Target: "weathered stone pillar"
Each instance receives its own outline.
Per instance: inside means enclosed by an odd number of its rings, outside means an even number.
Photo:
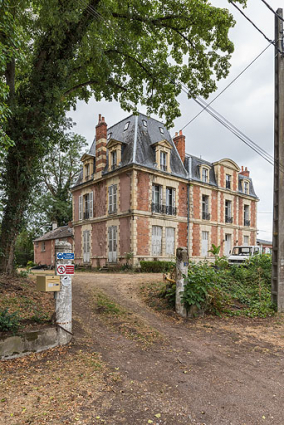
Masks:
[[[181,300],[181,294],[184,290],[185,282],[184,275],[187,276],[188,274],[188,263],[189,261],[188,256],[188,252],[187,248],[181,247],[182,248],[177,248],[176,253],[176,312],[183,317],[187,317],[187,313],[186,309],[182,303]]]
[[[56,306],[55,307],[56,321],[58,333],[58,337],[59,345],[64,345],[69,343],[72,338],[72,277],[68,275],[64,275],[60,277],[61,288],[60,291],[56,292],[55,293]],[[71,253],[71,244],[67,242],[60,241],[55,243],[55,274],[58,275],[57,270],[57,264],[69,264],[73,261],[63,259],[57,260],[57,253]]]

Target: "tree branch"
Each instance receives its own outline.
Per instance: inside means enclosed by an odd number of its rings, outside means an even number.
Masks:
[[[96,80],[90,80],[83,83],[78,84],[75,86],[66,91],[64,94],[66,96],[73,92],[74,91],[87,86],[90,85],[96,84],[100,84],[100,82]],[[127,90],[126,88],[111,80],[107,80],[106,83],[106,84],[111,85],[121,90],[126,92]]]

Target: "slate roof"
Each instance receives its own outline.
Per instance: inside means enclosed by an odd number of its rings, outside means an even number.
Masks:
[[[170,161],[171,169],[171,174],[180,177],[193,181],[197,181],[201,182],[200,175],[200,166],[204,164],[210,168],[208,185],[217,187],[217,183],[213,164],[203,159],[186,153],[185,162],[183,165],[175,145],[168,130],[163,123],[155,119],[147,117],[146,115],[140,113],[137,115],[131,115],[112,126],[108,128],[108,142],[112,139],[122,142],[122,155],[120,167],[135,164],[142,165],[155,170],[155,143],[166,140],[172,145]],[[252,179],[239,175],[239,180],[238,191],[243,194],[241,182],[244,177],[250,182],[249,189],[249,195],[257,198],[253,186]],[[95,138],[89,150],[89,154],[95,156],[96,150],[96,142]],[[83,171],[82,170],[74,187],[83,182]],[[108,152],[107,155],[107,163],[103,174],[107,174],[113,172],[108,170]]]
[[[61,226],[52,231],[48,232],[42,236],[34,240],[34,242],[44,241],[48,240],[59,239],[64,238],[73,237],[73,228],[72,228],[68,226]]]
[[[156,169],[155,165],[155,149],[153,145],[158,142],[165,140],[167,140],[172,146],[170,161],[172,173],[174,175],[186,178],[187,174],[168,130],[160,121],[150,118],[143,114],[139,113],[139,115],[132,115],[124,119],[118,123],[108,128],[108,139],[114,139],[123,143],[122,150],[121,167],[135,163],[136,164],[145,166],[149,168]],[[108,173],[108,163],[107,165],[104,174]],[[128,127],[125,131],[124,129],[127,123],[129,123]]]

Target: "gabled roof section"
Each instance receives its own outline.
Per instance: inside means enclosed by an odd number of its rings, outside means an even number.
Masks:
[[[59,239],[64,238],[73,237],[73,228],[68,226],[61,226],[49,232],[34,240],[34,242],[44,241],[48,240]]]
[[[213,163],[214,166],[218,165],[222,165],[223,166],[231,169],[238,172],[240,171],[240,167],[232,160],[228,158],[225,158]]]
[[[254,197],[257,198],[258,198],[255,192],[252,180],[250,177],[244,176],[241,174],[239,174],[238,179],[238,191],[242,193],[243,195],[243,192],[242,181],[245,180],[249,182],[249,195]]]
[[[200,170],[203,165],[209,168],[209,182],[206,184],[217,186],[213,164],[201,158],[195,157],[197,156],[189,155],[187,153],[185,161],[185,165],[186,169],[189,174],[191,180],[197,181],[201,182],[201,175]]]

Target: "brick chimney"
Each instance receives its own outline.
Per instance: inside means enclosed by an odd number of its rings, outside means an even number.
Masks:
[[[105,118],[100,115],[102,114],[99,114],[99,119],[98,123],[96,127],[96,173],[103,171],[106,165],[107,160],[106,159],[106,155],[107,133],[107,125],[105,121]]]
[[[185,137],[182,133],[182,130],[179,130],[181,131],[175,133],[175,137],[173,139],[174,142],[181,159],[184,164],[185,158]]]
[[[244,170],[244,168],[242,165],[241,170],[239,174],[244,175],[242,176],[249,177],[250,175],[250,170],[249,172],[246,166]]]

